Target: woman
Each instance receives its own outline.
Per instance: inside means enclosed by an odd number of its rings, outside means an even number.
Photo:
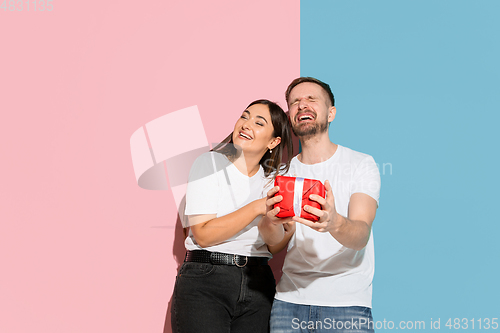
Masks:
[[[271,255],[259,234],[257,224],[266,211],[265,201],[267,192],[273,185],[273,178],[279,172],[287,172],[292,154],[292,145],[288,118],[282,109],[276,104],[267,100],[258,100],[253,102],[244,110],[233,131],[222,143],[211,151],[200,156],[191,167],[186,197],[186,215],[189,219],[190,231],[185,243],[187,252],[185,261],[178,274],[173,296],[172,315],[172,332],[181,333],[268,332],[269,317],[275,292],[275,280],[267,262]],[[284,167],[280,164],[286,148],[288,160]]]

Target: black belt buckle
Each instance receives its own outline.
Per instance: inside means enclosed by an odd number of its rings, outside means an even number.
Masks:
[[[212,264],[219,265],[223,264],[224,265],[235,265],[240,268],[244,267],[248,264],[249,260],[247,256],[245,256],[230,254],[214,252],[211,252],[209,256],[209,262]],[[245,262],[242,264],[239,263],[241,258],[245,258]]]

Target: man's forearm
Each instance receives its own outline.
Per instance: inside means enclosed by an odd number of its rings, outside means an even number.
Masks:
[[[275,245],[279,243],[283,240],[284,234],[284,227],[280,224],[273,224],[268,218],[264,216],[259,222],[258,227],[261,235],[263,239],[266,244],[271,246]]]
[[[338,214],[337,218],[336,227],[329,232],[336,240],[344,246],[358,251],[363,249],[368,242],[370,236],[371,228],[366,222],[358,220],[351,220]]]

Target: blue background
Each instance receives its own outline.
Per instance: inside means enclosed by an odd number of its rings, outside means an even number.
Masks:
[[[441,319],[441,329],[449,330],[445,325],[447,318],[500,318],[498,271],[500,264],[498,202],[499,179],[498,134],[500,95],[500,1],[482,1],[432,0],[406,1],[302,0],[301,5],[301,75],[316,77],[330,84],[336,98],[337,115],[330,129],[332,141],[373,156],[380,167],[382,182],[380,206],[374,224],[376,259],[373,301],[374,321],[425,321],[428,331],[430,319]]]

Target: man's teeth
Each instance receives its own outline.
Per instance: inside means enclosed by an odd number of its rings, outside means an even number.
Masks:
[[[299,120],[304,120],[308,119],[312,120],[313,119],[312,117],[308,115],[304,115],[304,116],[299,117]]]

